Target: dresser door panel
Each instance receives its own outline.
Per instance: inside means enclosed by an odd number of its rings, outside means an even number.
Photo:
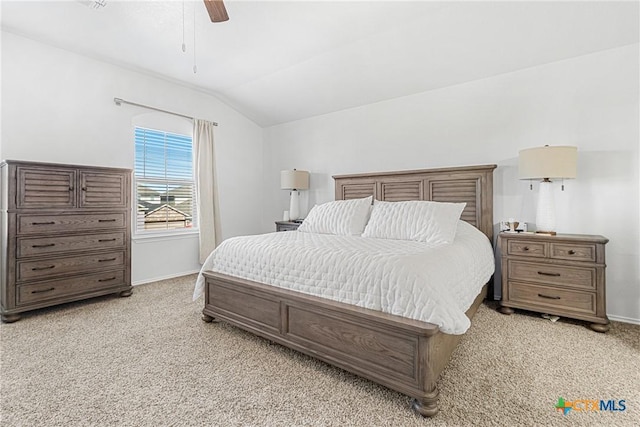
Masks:
[[[126,207],[127,203],[127,193],[126,176],[122,173],[96,172],[80,171],[80,201],[79,206],[87,208],[94,207]]]
[[[76,183],[76,171],[72,169],[65,169],[26,167],[17,167],[17,197],[16,201],[18,209],[31,208],[39,208],[43,209],[60,208],[71,208],[75,206],[76,194],[75,181]]]

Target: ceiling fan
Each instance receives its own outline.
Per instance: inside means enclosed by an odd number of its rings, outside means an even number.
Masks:
[[[224,22],[230,19],[229,18],[226,9],[224,5],[223,0],[203,0],[207,10],[212,23]],[[108,0],[76,0],[77,2],[82,4],[93,9],[100,9],[105,7]]]
[[[203,0],[212,23],[214,23],[227,21],[229,18],[226,9],[224,5],[223,0]]]

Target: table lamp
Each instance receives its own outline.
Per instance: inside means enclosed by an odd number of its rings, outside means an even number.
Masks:
[[[290,190],[290,202],[289,215],[291,221],[296,220],[300,218],[299,201],[299,190],[307,190],[309,187],[309,172],[294,169],[292,170],[285,170],[281,171],[281,189],[286,190]]]
[[[569,146],[546,146],[526,149],[519,151],[519,179],[541,179],[536,214],[536,233],[554,235],[556,224],[554,197],[551,179],[564,179],[576,177],[577,147]]]

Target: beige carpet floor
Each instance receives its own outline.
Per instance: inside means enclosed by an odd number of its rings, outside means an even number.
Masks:
[[[433,419],[423,419],[410,411],[410,398],[225,324],[206,324],[199,319],[203,301],[190,302],[195,275],[136,287],[131,298],[106,297],[28,313],[18,323],[1,325],[0,382],[0,426],[185,426],[447,426],[531,426],[572,425],[617,426],[640,425],[640,327],[614,322],[608,334],[597,334],[580,322],[562,321],[553,323],[533,314],[500,315],[492,303],[482,306],[439,381],[441,412]],[[566,399],[626,399],[625,412],[557,412],[553,407],[559,397]]]

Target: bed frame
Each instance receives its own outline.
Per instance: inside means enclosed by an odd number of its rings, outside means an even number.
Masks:
[[[223,321],[361,376],[414,398],[412,406],[422,416],[434,416],[438,411],[438,397],[437,380],[462,336],[442,333],[436,325],[346,304],[208,271],[204,273],[206,280],[203,321]],[[484,232],[492,242],[493,226],[492,176],[494,165],[335,176],[336,201],[371,196],[384,201],[425,200],[468,203],[461,218]],[[466,313],[471,319],[486,295],[486,285]]]

